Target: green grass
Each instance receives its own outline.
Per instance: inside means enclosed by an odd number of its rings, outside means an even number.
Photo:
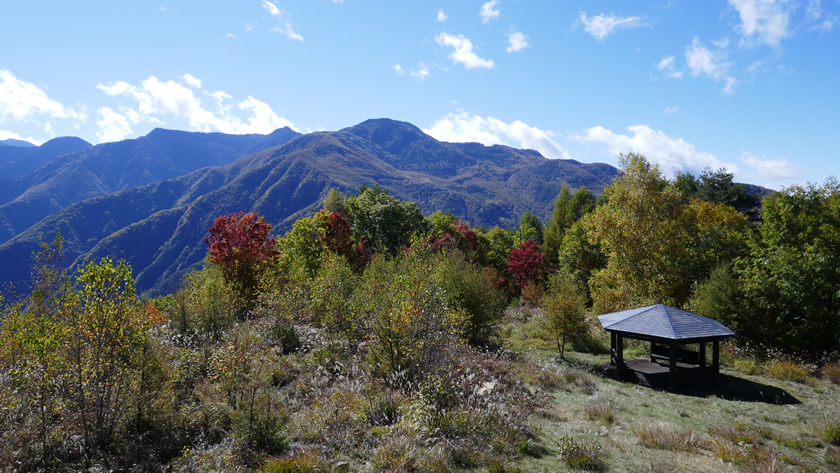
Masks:
[[[722,368],[729,382],[716,387],[672,392],[657,390],[604,377],[597,368],[608,363],[609,356],[569,351],[562,361],[549,344],[540,339],[529,318],[508,318],[503,329],[508,336],[510,349],[552,368],[561,381],[551,392],[551,399],[531,420],[538,435],[535,441],[544,447],[545,455],[523,457],[516,463],[521,471],[549,472],[558,471],[586,471],[575,462],[562,459],[580,456],[582,465],[589,454],[595,460],[593,471],[650,472],[829,471],[840,470],[840,423],[834,420],[840,412],[840,387],[827,376],[818,379],[799,366],[788,364],[767,367],[749,360],[737,364],[751,374],[735,370],[732,362]],[[624,347],[630,357],[646,355],[644,344]]]

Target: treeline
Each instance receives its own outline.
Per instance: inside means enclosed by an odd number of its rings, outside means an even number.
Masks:
[[[146,471],[314,471],[367,465],[376,470],[448,470],[483,467],[504,472],[518,457],[539,451],[527,417],[544,402],[546,388],[587,389],[574,379],[505,352],[497,327],[511,302],[539,306],[561,356],[570,337],[578,349],[600,350],[585,316],[663,302],[721,320],[739,333],[738,343],[756,350],[779,350],[825,360],[836,356],[837,327],[839,208],[838,185],[832,179],[822,186],[793,187],[765,198],[758,213],[755,201],[723,170],[666,180],[642,155],[621,156],[622,173],[598,199],[588,189],[562,189],[548,224],[527,212],[516,229],[478,229],[445,212],[425,217],[414,202],[400,202],[381,187],[364,187],[353,196],[331,191],[318,214],[298,220],[283,237],[271,238],[271,225],[251,212],[220,216],[207,233],[207,265],[186,277],[177,293],[151,301],[136,295],[129,266],[107,260],[89,264],[72,279],[65,274],[60,235],[34,255],[32,292],[24,300],[6,301],[0,334],[0,467],[24,470],[51,469],[97,464]]]

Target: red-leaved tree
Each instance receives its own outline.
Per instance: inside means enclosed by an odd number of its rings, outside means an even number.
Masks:
[[[225,281],[230,284],[240,297],[246,308],[252,307],[257,297],[260,278],[263,272],[280,254],[275,250],[275,239],[268,236],[272,226],[265,222],[264,218],[253,213],[239,212],[218,217],[209,229],[209,236],[204,242],[209,245],[207,259],[221,268]]]
[[[540,251],[538,245],[529,239],[511,251],[508,257],[508,271],[516,282],[520,289],[524,289],[529,283],[541,281],[544,275],[544,271],[543,262],[545,258],[545,254]]]

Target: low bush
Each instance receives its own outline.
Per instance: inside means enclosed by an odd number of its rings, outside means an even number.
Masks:
[[[766,374],[776,379],[796,382],[810,385],[814,385],[814,378],[808,369],[804,366],[791,360],[773,359],[766,364],[765,370]]]
[[[821,436],[822,440],[836,446],[840,446],[840,420],[835,419],[828,422],[827,423],[824,428]]]
[[[832,383],[840,385],[840,362],[837,362],[824,365],[820,371],[822,377],[832,382]]]
[[[601,457],[601,448],[593,443],[587,444],[579,443],[570,437],[561,437],[558,442],[558,459],[571,468],[579,470],[600,472],[605,470],[606,465]]]

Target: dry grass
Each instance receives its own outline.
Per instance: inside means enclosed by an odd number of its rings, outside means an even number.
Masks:
[[[776,379],[796,382],[810,385],[814,385],[815,379],[808,368],[800,364],[790,360],[774,359],[767,363],[764,370],[767,375]]]
[[[820,372],[822,377],[827,380],[837,385],[840,385],[840,363],[836,362],[835,363],[827,364],[823,366]]]
[[[708,447],[708,442],[704,437],[689,430],[679,429],[675,429],[672,425],[661,422],[641,424],[635,431],[641,444],[649,448],[655,448],[667,450],[678,450],[692,452]]]

